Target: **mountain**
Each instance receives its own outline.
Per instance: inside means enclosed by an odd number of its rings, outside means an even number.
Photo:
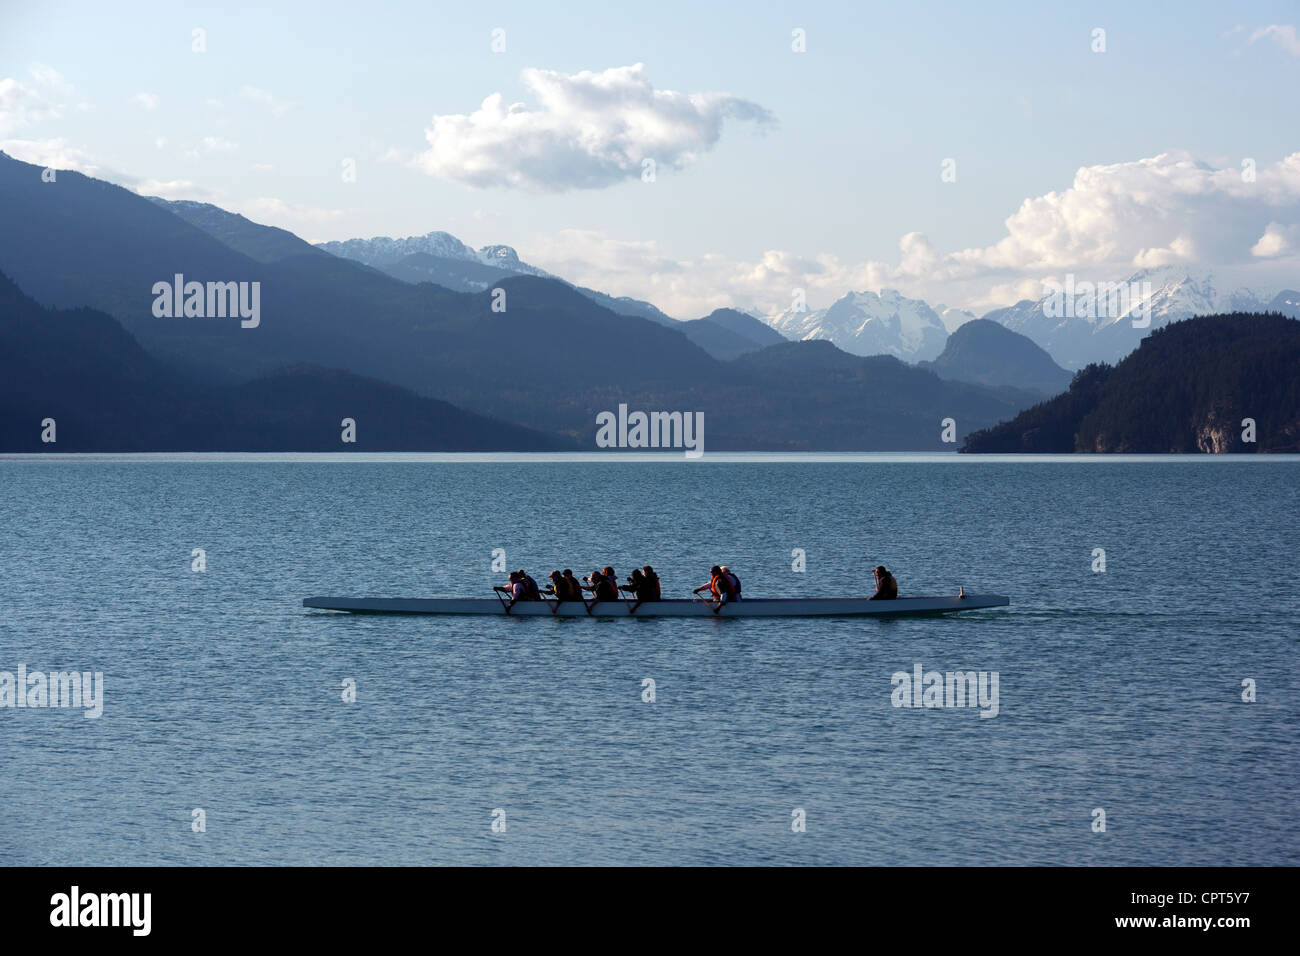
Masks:
[[[711,388],[706,408],[709,435],[717,436],[713,447],[779,451],[916,450],[951,450],[956,446],[942,442],[942,424],[945,418],[955,418],[959,437],[1028,406],[1035,397],[1022,393],[941,379],[932,372],[911,366],[891,356],[864,357],[848,354],[828,341],[816,340],[773,345],[729,362],[735,378]]]
[[[931,360],[939,355],[948,336],[939,315],[924,301],[906,298],[894,290],[884,290],[879,294],[872,292],[850,292],[826,309],[810,311],[788,310],[770,321],[771,326],[787,338],[794,340],[826,339],[853,355],[864,356],[886,354],[909,361]]]
[[[1056,364],[1048,353],[1027,338],[991,320],[975,318],[958,327],[947,340],[944,350],[935,361],[919,363],[945,379],[972,382],[993,386],[1005,385],[1045,395],[1053,395],[1065,389],[1071,381],[1071,374]]]
[[[759,318],[744,312],[728,308],[721,308],[715,310],[703,319],[745,338],[760,347],[785,343],[788,339]]]
[[[466,292],[477,292],[491,287],[498,282],[515,274],[493,266],[485,265],[477,261],[439,257],[423,252],[416,252],[390,263],[377,267],[380,271],[399,280],[412,283],[429,282],[457,291]]]
[[[340,257],[363,263],[407,282],[429,281],[457,291],[472,292],[482,291],[507,275],[526,275],[565,281],[550,273],[520,260],[515,250],[507,245],[487,245],[476,251],[448,233],[435,231],[425,235],[398,239],[380,237],[318,243],[316,248]],[[650,303],[626,297],[616,297],[583,287],[573,286],[589,298],[616,313],[645,318],[674,328],[678,323]]]
[[[1300,452],[1300,321],[1275,314],[1235,314],[1196,317],[1160,327],[1115,367],[1095,363],[1078,372],[1067,392],[1027,410],[1009,422],[969,435],[962,451],[1058,453],[1079,452],[1170,453],[1207,452]],[[1243,440],[1244,419],[1254,419],[1256,442]]]
[[[716,358],[726,361],[767,346],[787,341],[784,337],[757,318],[732,309],[718,309],[705,318],[677,323],[687,338]]]
[[[940,449],[939,420],[956,416],[961,433],[1008,419],[1037,398],[974,385],[951,383],[894,361],[872,364],[823,342],[774,344],[723,362],[691,341],[683,325],[616,313],[561,280],[521,275],[502,278],[486,291],[464,293],[427,282],[403,282],[362,263],[331,255],[292,254],[266,262],[245,254],[161,205],[119,187],[69,171],[60,171],[57,185],[41,182],[41,168],[0,157],[0,267],[40,303],[60,307],[85,306],[111,317],[163,372],[145,382],[145,395],[178,382],[176,421],[197,390],[209,399],[177,435],[149,438],[162,449],[206,434],[218,448],[231,447],[217,425],[251,429],[271,416],[265,405],[249,408],[246,390],[255,379],[280,382],[274,402],[292,405],[292,391],[314,383],[285,377],[286,366],[329,378],[335,369],[366,380],[370,389],[394,387],[393,402],[424,399],[594,447],[596,414],[626,405],[635,409],[708,413],[710,449]],[[154,314],[156,284],[167,290],[177,273],[188,283],[239,283],[260,290],[259,321],[249,328],[236,318],[165,317]],[[261,226],[204,213],[193,217],[232,241],[269,258],[264,242],[288,251],[283,238]],[[723,311],[695,326],[728,335],[772,340],[750,317]],[[318,414],[335,423],[348,414],[318,403]],[[153,404],[133,414],[141,421],[163,420]],[[120,433],[123,448],[138,449],[143,439]],[[375,437],[373,422],[362,435]]]
[[[268,263],[296,256],[321,256],[325,253],[286,230],[254,223],[241,215],[229,212],[211,204],[191,201],[171,201],[149,196],[152,201],[231,248],[259,262]]]
[[[573,446],[561,439],[466,412],[451,405],[343,371],[303,366],[281,370],[234,387],[207,387],[192,383],[154,359],[109,315],[89,309],[55,310],[43,308],[0,273],[0,452],[183,451],[433,451],[562,450]],[[357,443],[345,445],[340,439],[345,416],[357,422]],[[41,441],[43,420],[55,419],[56,442]]]
[[[441,259],[448,259],[486,264],[474,250],[449,233],[433,230],[425,235],[403,238],[376,237],[369,239],[354,239],[317,243],[316,248],[342,258],[350,259],[379,269],[416,253]],[[513,274],[517,274],[523,270],[505,269]]]
[[[1048,292],[1036,301],[1024,300],[1011,307],[992,311],[983,316],[1024,335],[1049,352],[1057,362],[1072,370],[1094,362],[1115,362],[1131,352],[1151,330],[1197,315],[1267,311],[1268,303],[1252,290],[1219,291],[1211,275],[1195,275],[1184,267],[1166,266],[1138,271],[1121,282],[1111,283],[1104,293],[1091,286],[1082,293],[1074,283]],[[1149,327],[1134,327],[1132,322],[1145,320],[1149,309]]]

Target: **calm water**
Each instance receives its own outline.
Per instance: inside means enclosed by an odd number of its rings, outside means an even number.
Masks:
[[[1300,463],[1294,459],[1013,462],[867,456],[852,461],[503,461],[161,460],[0,461],[0,670],[102,670],[106,687],[103,717],[91,721],[75,710],[0,709],[0,864],[156,864],[387,863],[1300,864],[1297,641]],[[1012,595],[1013,607],[947,618],[902,620],[634,620],[354,617],[302,610],[306,594],[484,595],[494,547],[533,572],[654,563],[670,597],[702,583],[715,560],[737,568],[751,596],[828,595],[869,588],[871,565],[891,566],[904,594],[991,591]],[[926,669],[998,671],[1000,714],[987,720],[975,709],[894,709],[890,675],[920,662]],[[791,572],[793,548],[806,549],[807,574]],[[207,572],[191,572],[192,548],[206,549]],[[1107,833],[1091,832],[1093,808],[1106,809]],[[1258,702],[1242,703],[1242,679],[1256,680]],[[206,833],[191,832],[192,809],[206,811]],[[791,832],[793,809],[806,811],[807,833]],[[1093,548],[1106,549],[1106,573],[1093,573]],[[656,681],[656,702],[642,702],[642,679]],[[506,833],[491,832],[494,809],[505,810]],[[356,702],[341,700],[344,680],[356,680]]]

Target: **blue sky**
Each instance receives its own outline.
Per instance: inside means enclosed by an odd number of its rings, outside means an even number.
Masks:
[[[768,312],[780,309],[792,283],[803,282],[815,307],[852,288],[900,287],[904,292],[977,308],[1010,300],[1048,274],[1177,262],[1268,285],[1296,271],[1296,185],[1286,158],[1300,150],[1300,11],[1295,3],[1070,4],[513,4],[128,4],[126,12],[90,3],[0,5],[0,79],[10,82],[0,117],[2,148],[28,161],[78,167],[151,193],[211,201],[316,240],[448,230],[472,245],[508,242],[526,259],[583,283],[649,299],[687,318],[724,303]],[[688,94],[720,92],[769,112],[772,123],[725,117],[715,142],[683,140],[681,168],[659,168],[654,183],[642,182],[637,168],[597,188],[563,188],[575,165],[559,156],[549,187],[472,186],[454,172],[484,155],[444,137],[439,162],[419,165],[433,117],[472,114],[491,93],[538,110],[537,90],[523,81],[525,69],[596,74],[640,63],[652,88]],[[1143,209],[1106,209],[1110,186],[1063,211],[1048,201],[1006,251],[1007,219],[1028,200],[1068,192],[1080,167],[1102,168],[1131,195],[1170,189]],[[1245,196],[1222,175],[1188,183],[1181,171],[1207,167],[1236,174],[1244,157],[1261,169],[1261,189]],[[1114,219],[1052,250],[1051,230],[1087,231],[1094,206]],[[1237,225],[1231,244],[1205,232],[1222,215]],[[790,50],[794,28],[806,30],[807,53]],[[942,182],[940,163],[956,160],[956,182]],[[206,53],[191,51],[195,27],[205,30]],[[1106,29],[1106,52],[1091,51],[1096,27]],[[356,182],[342,181],[343,159],[356,160]],[[505,52],[491,51],[493,29],[505,29]],[[544,140],[527,139],[518,153],[531,156]],[[1136,163],[1172,155],[1154,172]]]

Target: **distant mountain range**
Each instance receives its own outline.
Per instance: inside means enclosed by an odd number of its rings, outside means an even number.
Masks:
[[[963,452],[1097,453],[1300,452],[1300,321],[1275,314],[1239,314],[1207,316],[1176,322],[1156,330],[1116,366],[1090,364],[1077,374],[1066,392],[1025,411],[1006,423],[968,435]]]
[[[1288,289],[1272,296],[1247,289],[1220,292],[1212,275],[1195,273],[1183,267],[1169,266],[1142,270],[1113,283],[1127,298],[1104,296],[1089,309],[1083,292],[1072,297],[1067,310],[1061,297],[1054,312],[1052,293],[988,312],[983,317],[1024,336],[1047,352],[1056,365],[1073,370],[1095,361],[1115,363],[1133,350],[1149,331],[1190,316],[1237,311],[1300,314],[1300,293]],[[827,340],[855,356],[890,355],[912,363],[936,361],[953,333],[977,317],[964,309],[934,306],[886,288],[880,292],[848,292],[824,310],[789,310],[761,320],[788,341]],[[512,246],[492,245],[475,250],[446,232],[431,232],[424,236],[395,239],[384,237],[317,244],[315,248],[362,263],[407,282],[429,282],[460,291],[481,291],[512,275],[559,278],[520,260]],[[676,322],[648,302],[625,297],[615,298],[598,291],[574,286],[585,295],[614,312],[646,318],[677,329],[686,324],[688,337],[717,358],[729,361],[749,347],[711,326]],[[190,203],[175,211],[210,231],[215,222],[200,222],[190,208],[203,205]],[[253,256],[268,238],[245,244],[244,251]],[[1149,326],[1134,329],[1133,320],[1144,317],[1149,308]],[[1001,383],[1025,387],[1014,378]],[[1010,362],[993,363],[1009,370]],[[757,342],[752,333],[741,337]]]
[[[516,251],[508,245],[487,245],[476,251],[448,233],[435,231],[422,236],[394,239],[383,237],[319,243],[314,248],[371,266],[395,278],[411,283],[428,282],[458,291],[482,292],[513,276],[529,275],[564,282],[561,278],[520,260]],[[591,300],[618,314],[641,317],[680,331],[716,359],[728,360],[770,344],[785,341],[784,337],[757,318],[735,310],[721,309],[702,319],[678,322],[647,302],[626,297],[614,297],[585,287],[571,286]]]
[[[989,312],[984,316],[1032,339],[1066,367],[1077,368],[1092,362],[1114,363],[1130,353],[1152,330],[1192,316],[1236,312],[1259,313],[1276,310],[1275,299],[1284,298],[1286,293],[1274,298],[1249,289],[1219,290],[1212,275],[1198,275],[1182,267],[1168,266],[1136,272],[1113,285],[1121,291],[1090,304],[1085,293],[1067,300],[1063,294],[1055,299],[1051,291],[1035,301],[1024,300],[1010,307]],[[1147,326],[1134,327],[1134,322],[1147,322]],[[1068,309],[1053,306],[1063,302]]]
[[[316,248],[340,257],[363,263],[407,282],[427,281],[458,291],[479,292],[505,277],[524,275],[566,281],[559,277],[520,260],[515,249],[507,245],[487,245],[476,251],[446,232],[434,231],[425,235],[397,239],[382,237],[318,243]],[[634,315],[674,327],[675,321],[650,303],[626,297],[613,297],[595,290],[572,286],[594,301],[619,314]]]
[[[1124,292],[1097,298],[1094,283],[1091,304],[1085,291],[1069,297],[1048,290],[1042,297],[988,312],[982,317],[1023,335],[1046,351],[1056,364],[1074,370],[1092,362],[1117,362],[1132,351],[1151,330],[1191,316],[1231,312],[1278,312],[1293,316],[1300,315],[1300,293],[1287,289],[1273,296],[1248,289],[1219,291],[1211,274],[1197,274],[1185,268],[1169,266],[1139,271],[1111,284]],[[889,289],[879,292],[850,292],[825,309],[799,312],[788,310],[768,320],[772,326],[793,340],[827,339],[854,355],[889,354],[914,363],[935,360],[948,337],[975,317],[964,310],[932,306]],[[1133,320],[1144,321],[1149,309],[1149,325],[1135,329]]]
[[[1039,397],[1022,391],[945,380],[891,358],[849,356],[829,343],[790,343],[749,315],[724,309],[692,322],[649,319],[608,309],[592,296],[557,279],[513,273],[492,283],[506,292],[506,311],[494,311],[491,291],[465,292],[396,278],[373,266],[326,253],[288,234],[211,206],[150,201],[117,186],[64,170],[55,184],[42,182],[40,168],[0,154],[0,267],[28,297],[60,310],[14,325],[7,343],[10,356],[55,355],[33,373],[5,395],[17,429],[3,432],[6,449],[27,448],[56,397],[64,393],[59,450],[168,448],[337,449],[341,418],[357,418],[362,448],[444,448],[458,421],[476,432],[462,447],[594,447],[595,416],[625,404],[632,409],[706,413],[708,449],[841,450],[942,449],[941,420],[956,416],[961,434],[1009,418]],[[253,329],[229,318],[155,316],[155,285],[169,286],[177,274],[185,281],[259,283],[260,323]],[[85,308],[101,314],[81,351],[43,346],[41,328],[74,329],[67,311]],[[141,369],[134,379],[119,371],[125,360],[108,346],[119,338]],[[86,391],[59,373],[61,351],[71,369],[86,368]],[[390,431],[374,427],[386,401],[395,407]],[[348,410],[366,407],[367,424]],[[481,259],[461,264],[493,268]]]
[[[155,201],[75,172],[61,170],[56,184],[41,181],[41,168],[0,155],[0,271],[11,277],[0,300],[4,350],[0,450],[53,450],[33,443],[40,416],[59,419],[60,450],[337,449],[341,418],[366,416],[358,448],[453,450],[594,448],[595,415],[620,408],[706,413],[706,447],[716,450],[942,450],[941,421],[956,418],[959,436],[994,428],[1062,386],[1068,374],[1024,334],[892,292],[849,294],[822,312],[789,314],[779,325],[805,341],[794,342],[752,315],[724,308],[696,320],[677,321],[650,306],[575,287],[521,262],[510,247],[490,246],[476,252],[442,232],[412,240],[367,240],[347,247],[370,262],[344,257],[208,204]],[[260,318],[253,329],[232,318],[158,313],[156,288],[174,282],[257,284]],[[1151,299],[1161,319],[1214,298],[1211,289],[1179,280]],[[1300,295],[1285,291],[1271,302],[1295,315]],[[1045,333],[1030,311],[1020,310],[1025,332]],[[506,310],[495,310],[497,288],[505,293]]]

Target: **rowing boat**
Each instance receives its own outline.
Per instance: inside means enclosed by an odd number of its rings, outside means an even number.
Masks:
[[[519,601],[512,604],[494,599],[455,598],[451,599],[312,597],[302,600],[305,608],[357,613],[392,614],[639,617],[821,617],[929,615],[1010,605],[1010,598],[1002,595],[962,594],[946,597],[912,597],[889,600],[872,600],[861,598],[746,599],[715,608],[712,603],[700,600],[668,600],[641,603],[622,601],[585,602]]]

